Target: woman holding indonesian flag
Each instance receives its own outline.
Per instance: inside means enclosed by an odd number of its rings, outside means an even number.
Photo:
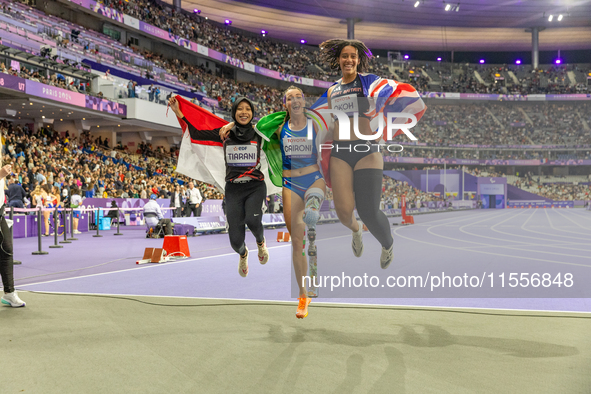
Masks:
[[[261,151],[262,137],[256,133],[252,123],[254,115],[254,105],[245,97],[237,98],[232,108],[232,116],[235,124],[231,129],[227,138],[222,142],[218,130],[228,122],[177,96],[170,98],[169,105],[178,118],[185,132],[183,138],[188,138],[190,142],[182,145],[176,171],[192,178],[213,184],[225,192],[227,217],[229,228],[228,232],[232,248],[240,255],[239,264],[239,274],[243,277],[248,276],[248,249],[245,243],[245,224],[249,227],[257,242],[259,263],[267,264],[269,257],[264,236],[262,221],[262,206],[267,193],[267,188],[265,184],[264,169],[261,165]],[[219,167],[225,168],[224,180],[220,179]]]

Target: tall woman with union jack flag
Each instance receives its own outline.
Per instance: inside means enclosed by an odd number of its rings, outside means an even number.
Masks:
[[[341,71],[342,78],[328,89],[327,96],[327,108],[343,111],[351,121],[348,136],[344,138],[339,130],[339,122],[335,115],[333,138],[327,181],[333,192],[335,207],[340,222],[353,231],[352,247],[355,257],[361,257],[363,250],[362,232],[364,223],[371,233],[380,243],[382,247],[380,262],[382,268],[387,268],[393,260],[393,240],[388,219],[379,208],[382,190],[383,169],[382,144],[360,138],[357,134],[371,136],[376,132],[372,120],[389,112],[412,114],[418,120],[423,114],[426,108],[415,89],[409,85],[382,78],[372,74],[361,74],[368,68],[371,52],[362,41],[354,40],[332,39],[320,44],[321,53],[332,69]],[[362,222],[358,222],[353,214],[355,206]],[[405,118],[402,123],[411,123]]]
[[[232,248],[240,255],[239,264],[239,274],[244,277],[248,276],[248,249],[245,243],[245,223],[257,240],[259,262],[264,265],[270,257],[266,246],[262,221],[262,208],[267,192],[263,171],[261,167],[261,150],[262,138],[255,130],[251,122],[254,116],[254,104],[244,96],[236,99],[232,108],[232,116],[235,125],[231,129],[227,139],[222,140],[219,134],[220,130],[227,122],[179,97],[172,97],[169,101],[170,108],[174,111],[184,129],[188,129],[186,136],[195,145],[223,148],[223,161],[215,160],[215,150],[202,155],[206,157],[214,157],[207,163],[214,167],[225,165],[225,184],[223,188],[225,192],[227,218],[229,226],[228,232]],[[207,181],[210,179],[197,171],[187,170],[188,166],[182,163],[181,155],[186,156],[181,149],[177,171],[199,180]],[[211,183],[219,183],[215,175],[211,177]],[[187,155],[192,156],[202,154],[198,151]],[[200,170],[214,171],[214,168]]]

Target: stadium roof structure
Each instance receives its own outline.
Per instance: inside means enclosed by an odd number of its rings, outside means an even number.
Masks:
[[[357,18],[361,20],[355,24],[355,37],[365,42],[371,47],[381,49],[481,51],[491,50],[496,51],[531,50],[532,35],[524,30],[533,27],[546,28],[540,34],[540,50],[591,49],[591,0],[362,0],[182,0],[181,7],[190,12],[194,9],[201,9],[201,16],[220,22],[229,19],[234,27],[257,33],[264,29],[269,37],[298,42],[305,38],[308,43],[316,45],[326,39],[347,36],[346,18]],[[165,0],[171,5],[173,0]],[[445,10],[448,4],[450,11]]]

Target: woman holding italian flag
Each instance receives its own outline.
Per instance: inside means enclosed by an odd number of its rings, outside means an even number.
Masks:
[[[317,272],[315,237],[316,237],[316,224],[320,217],[320,207],[324,199],[326,186],[318,162],[316,130],[308,130],[308,119],[313,118],[317,123],[321,119],[312,111],[306,111],[303,90],[291,85],[284,93],[283,102],[286,110],[268,115],[259,120],[255,127],[265,141],[263,147],[269,166],[269,175],[275,186],[282,187],[282,192],[285,222],[292,240],[292,260],[295,274],[299,289],[298,305],[296,313],[296,318],[305,318],[308,314],[308,306],[312,297],[318,297],[318,292],[313,282]],[[230,123],[220,130],[221,139],[225,139],[234,123]],[[306,227],[308,240],[309,272],[304,250]],[[311,279],[307,289],[303,278],[307,276]],[[311,131],[312,138],[308,137]]]

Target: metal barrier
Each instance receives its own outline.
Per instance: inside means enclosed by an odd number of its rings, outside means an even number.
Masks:
[[[34,212],[36,216],[37,226],[38,249],[31,254],[35,255],[47,255],[49,252],[43,250],[43,228],[42,221],[44,221],[43,212],[48,211],[53,212],[53,234],[54,240],[53,244],[48,247],[52,249],[58,249],[63,248],[63,244],[69,244],[80,239],[75,237],[74,220],[74,211],[92,213],[96,224],[96,233],[92,237],[104,237],[100,233],[99,211],[104,211],[117,210],[117,223],[116,232],[112,235],[121,236],[125,234],[121,232],[120,224],[121,212],[121,208],[100,208],[102,207],[81,209],[71,208],[45,208],[41,207],[37,208],[17,208],[11,207],[9,213],[9,219],[14,220],[14,212],[21,213],[30,213]],[[63,228],[63,240],[58,242],[60,234],[60,212],[62,216]],[[125,208],[124,211],[143,211],[143,208]],[[175,208],[168,208],[161,207],[161,210],[174,210]],[[20,261],[15,260],[13,264],[21,264]],[[14,227],[11,227],[11,236]],[[68,238],[68,229],[70,233]]]

